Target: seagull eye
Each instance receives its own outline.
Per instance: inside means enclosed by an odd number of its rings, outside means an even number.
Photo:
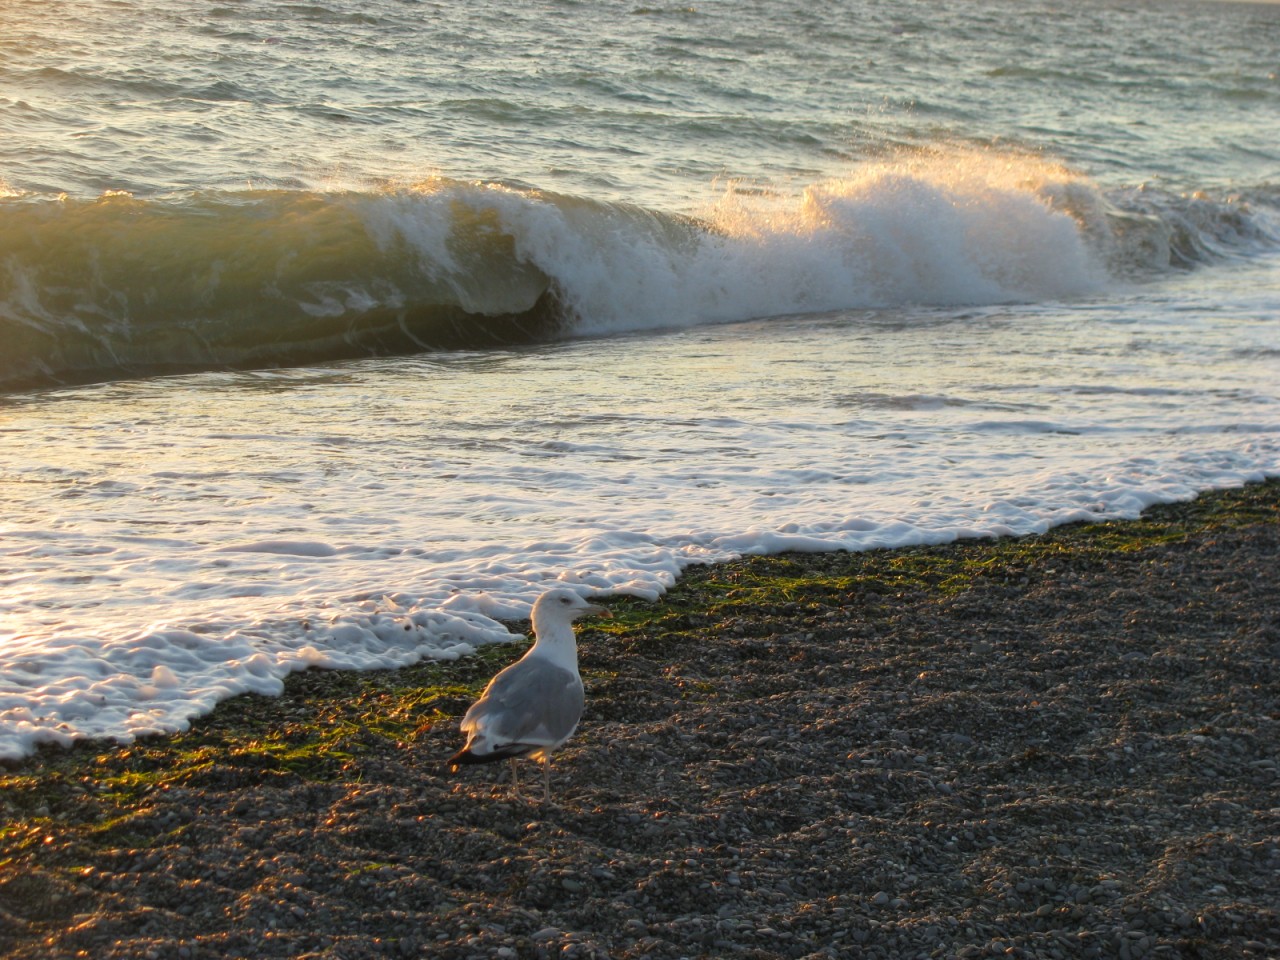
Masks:
[[[569,604],[570,602],[569,598],[565,597],[561,597],[561,603],[564,604]]]

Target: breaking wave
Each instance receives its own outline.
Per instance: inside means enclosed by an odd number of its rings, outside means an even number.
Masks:
[[[93,200],[0,195],[0,332],[7,346],[0,364],[0,390],[194,370],[283,366],[444,349],[484,349],[556,338],[846,309],[1039,301],[1089,295],[1113,280],[1257,254],[1280,246],[1280,199],[1273,190],[1235,197],[1179,196],[1141,189],[1110,193],[1061,167],[1030,157],[937,153],[872,165],[845,179],[811,186],[797,195],[729,187],[714,205],[692,217],[546,192],[447,180],[369,190],[220,192],[152,199],[112,193]]]

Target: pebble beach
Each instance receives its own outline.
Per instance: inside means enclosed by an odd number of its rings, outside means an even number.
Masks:
[[[315,670],[291,677],[282,697],[237,697],[178,737],[47,749],[0,772],[0,956],[16,958],[659,958],[1280,957],[1280,704],[1275,675],[1280,642],[1280,482],[1272,481],[1149,510],[1140,520],[1061,527],[1043,535],[869,553],[791,554],[692,569],[659,604],[611,597],[616,617],[578,625],[587,714],[553,764],[553,804],[543,805],[537,769],[523,765],[524,799],[512,799],[504,763],[448,774],[444,760],[461,744],[456,723],[486,678],[523,650],[507,645],[458,664],[362,674]]]

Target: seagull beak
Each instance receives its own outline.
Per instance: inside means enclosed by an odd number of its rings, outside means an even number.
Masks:
[[[607,618],[612,618],[613,614],[609,608],[593,603],[588,603],[587,613]]]

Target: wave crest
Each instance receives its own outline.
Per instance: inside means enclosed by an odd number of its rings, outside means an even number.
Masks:
[[[322,192],[262,190],[145,200],[121,194],[81,201],[0,195],[0,331],[8,347],[0,366],[0,389],[191,370],[295,365],[381,354],[515,344],[577,333],[603,333],[811,312],[916,304],[965,305],[1066,298],[1095,292],[1112,276],[1241,256],[1280,245],[1274,198],[1261,193],[1257,201],[1178,198],[1140,190],[1109,197],[1084,178],[1035,157],[974,152],[924,153],[866,167],[846,179],[811,186],[794,197],[732,186],[695,218],[544,192],[440,179],[384,190]]]

